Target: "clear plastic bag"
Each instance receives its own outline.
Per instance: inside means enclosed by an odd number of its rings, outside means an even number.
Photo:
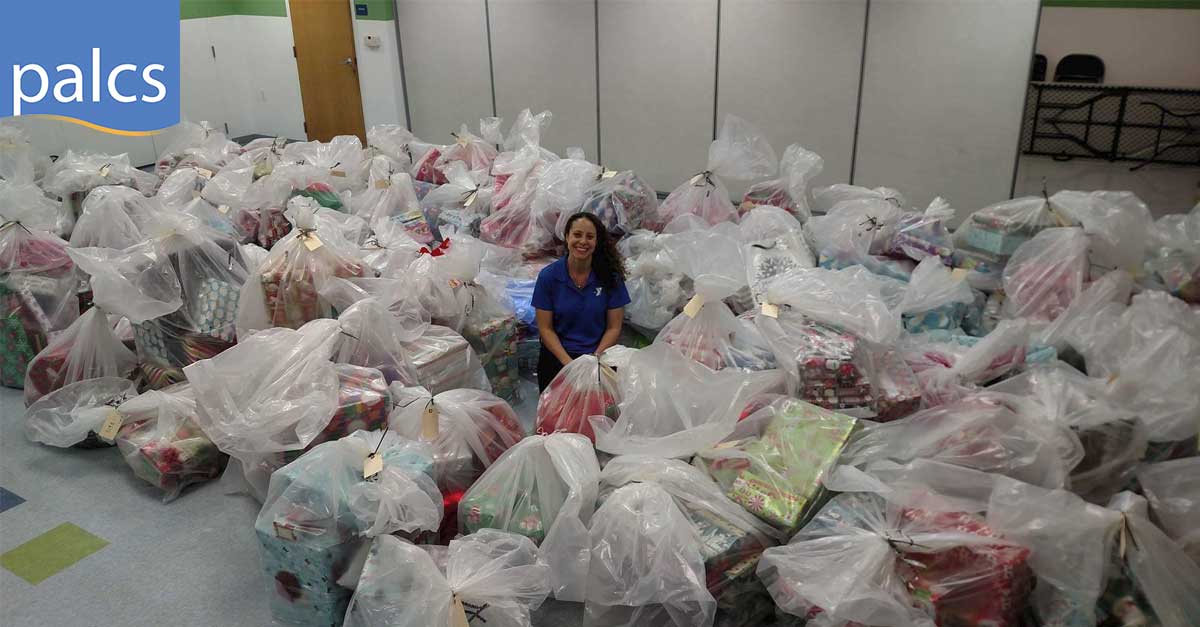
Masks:
[[[883,253],[890,249],[901,217],[901,209],[894,201],[877,198],[861,198],[839,202],[826,215],[814,217],[806,225],[815,238],[823,263],[833,263],[841,266],[859,264],[872,267],[873,259],[870,255]]]
[[[75,216],[69,207],[64,207],[61,201],[50,199],[36,184],[0,179],[0,219],[3,223],[12,222],[19,222],[30,229],[46,231],[65,238],[69,237],[75,224]]]
[[[160,391],[148,391],[121,404],[118,408],[123,422],[115,441],[125,462],[139,478],[162,491],[164,503],[178,497],[187,486],[208,481],[220,475],[228,458],[198,428],[193,419],[196,414],[195,400],[190,388],[185,385]]]
[[[767,281],[787,271],[815,267],[817,261],[799,223],[782,210],[771,206],[758,206],[743,215],[740,224],[741,238],[744,244],[743,253],[748,285],[755,302],[759,304],[765,302]]]
[[[869,188],[847,184],[835,184],[830,186],[816,188],[813,192],[813,207],[814,213],[828,213],[839,203],[847,200],[870,199],[885,200],[891,202],[900,208],[906,205],[905,199],[898,190],[886,187]]]
[[[412,174],[414,179],[444,185],[447,181],[447,167],[454,162],[462,162],[469,171],[489,172],[498,153],[494,145],[471,133],[464,123],[458,133],[451,133],[456,143],[432,148],[412,165]],[[481,120],[481,128],[487,126],[486,120]],[[494,134],[489,130],[487,134]]]
[[[0,124],[0,180],[18,184],[33,184],[38,179],[35,164],[37,160],[34,147],[27,137],[23,129],[6,121]]]
[[[30,363],[25,376],[24,391],[24,401],[27,408],[40,398],[71,383],[103,377],[129,378],[137,365],[137,357],[115,336],[104,312],[98,307],[94,307],[82,315],[64,331],[53,338],[49,343]]]
[[[765,548],[778,544],[783,535],[726,497],[718,486],[700,470],[680,460],[631,455],[616,457],[608,462],[601,474],[602,499],[612,490],[633,483],[651,483],[666,490],[687,518],[697,537],[705,539],[698,545],[705,566],[707,590],[718,600],[718,614],[736,612],[743,622],[751,616],[762,616],[773,611],[773,605],[754,576],[752,568]]]
[[[538,224],[534,216],[533,205],[538,193],[538,184],[547,168],[555,162],[543,160],[536,147],[528,146],[515,153],[504,153],[497,160],[494,168],[496,177],[496,190],[492,200],[492,213],[480,222],[481,239],[490,243],[532,254],[544,245],[552,244],[554,234]]]
[[[783,376],[779,371],[745,372],[734,370],[713,371],[685,356],[672,346],[656,343],[633,354],[619,376],[621,400],[615,421],[593,418],[597,448],[613,454],[651,454],[667,458],[674,457],[686,458],[698,451],[715,445],[733,431],[739,410],[753,397],[763,393],[783,391]]]
[[[626,318],[630,324],[653,335],[675,317],[686,303],[691,286],[688,279],[678,272],[677,263],[670,253],[667,244],[672,236],[657,235],[649,231],[639,231],[621,241],[619,246],[626,261],[626,286],[631,298],[630,304],[625,307]]]
[[[380,371],[388,383],[398,382],[404,385],[417,385],[418,379],[416,368],[409,358],[404,345],[418,339],[427,328],[428,324],[405,325],[377,300],[369,298],[357,302],[345,309],[338,317],[340,331],[333,355],[333,361],[376,369]]]
[[[665,225],[680,215],[693,214],[713,225],[727,221],[736,222],[738,214],[725,187],[719,177],[726,177],[734,180],[745,181],[769,176],[775,172],[778,165],[776,154],[760,131],[748,122],[734,115],[726,115],[721,131],[709,148],[707,165],[704,170],[679,186],[659,205],[657,211],[643,220],[643,227],[660,232]]]
[[[482,531],[450,541],[444,567],[431,554],[430,547],[419,547],[392,536],[381,536],[375,540],[345,617],[345,625],[352,627],[421,627],[460,624],[472,622],[503,627],[530,627],[531,612],[539,607],[549,593],[551,582],[550,570],[538,560],[538,548],[525,537],[494,530]]]
[[[84,202],[70,240],[73,247],[80,248],[93,246],[120,249],[127,248],[143,242],[150,236],[149,231],[154,225],[156,214],[164,210],[155,201],[128,187],[114,186],[102,186],[91,190]]]
[[[931,407],[962,398],[978,385],[990,382],[1021,368],[1030,360],[1031,349],[1027,322],[1019,319],[1001,321],[990,333],[981,339],[940,331],[911,335],[903,338],[898,347],[901,356],[916,374],[921,383],[925,406]]]
[[[791,533],[800,528],[819,507],[826,494],[823,482],[836,465],[851,435],[858,427],[857,419],[784,396],[770,403],[739,422],[723,442],[699,453],[693,463],[702,468],[719,484],[728,497],[775,528]]]
[[[790,312],[804,316],[812,320],[841,328],[871,342],[882,345],[892,345],[899,336],[901,327],[899,314],[893,308],[898,301],[898,290],[860,266],[838,270],[829,270],[821,268],[793,270],[776,276],[766,283],[766,299],[769,303],[788,307]]]
[[[785,150],[780,160],[779,178],[757,183],[751,186],[744,196],[739,208],[739,213],[743,215],[756,207],[763,206],[772,206],[783,210],[801,222],[806,222],[812,215],[808,200],[808,186],[810,181],[822,172],[824,164],[823,159],[815,153],[805,149],[798,144],[791,144]]]
[[[303,449],[326,428],[337,407],[338,382],[331,359],[340,329],[337,320],[315,320],[296,330],[281,328],[268,329],[243,338],[236,346],[214,357],[188,365],[183,371],[193,387],[197,403],[196,423],[221,450],[244,462],[254,455]]]
[[[68,150],[66,154],[53,164],[52,171],[47,172],[43,187],[46,191],[61,197],[68,206],[78,215],[85,195],[97,187],[105,185],[114,185],[131,187],[146,195],[152,194],[160,181],[156,175],[138,170],[131,165],[127,154],[112,155],[81,153]]]
[[[993,392],[978,392],[960,400],[918,412],[906,418],[866,428],[851,441],[843,455],[843,464],[863,465],[882,460],[891,460],[901,463],[923,458],[1010,477],[1047,488],[1060,488],[1067,484],[1069,474],[1083,458],[1084,452],[1078,437],[1069,427],[1047,421],[1039,405],[1023,398]]]
[[[1010,317],[1022,317],[1048,322],[1058,317],[1083,290],[1083,284],[1088,275],[1088,237],[1080,228],[1050,228],[1042,231],[1016,250],[1003,271],[1003,283],[1006,296],[1004,304],[1005,314]]]
[[[960,327],[968,306],[975,302],[975,296],[963,278],[954,276],[941,262],[939,258],[930,256],[921,261],[914,270],[907,288],[897,309],[901,314],[906,329],[912,333],[932,329],[954,329]]]
[[[603,170],[598,175],[598,179],[583,192],[583,198],[578,210],[596,215],[606,227],[610,234],[619,238],[641,228],[644,220],[657,212],[658,200],[656,192],[647,182],[632,171],[624,171],[613,173],[609,170]],[[565,230],[565,219],[570,217],[570,213],[563,213],[559,218],[560,225],[556,225],[555,234],[562,234]]]
[[[654,483],[634,483],[616,489],[597,510],[590,528],[590,569],[588,573],[584,625],[633,627],[637,625],[664,625],[676,627],[713,626],[717,603],[706,587],[705,560],[699,551],[700,539],[687,517],[667,490]]]
[[[952,237],[945,225],[954,219],[956,211],[943,198],[937,197],[930,204],[923,213],[907,212],[901,214],[889,250],[890,254],[906,256],[917,261],[933,256],[937,257],[943,264],[950,265],[953,259],[954,247]]]
[[[1123,305],[1129,302],[1133,284],[1133,276],[1122,270],[1114,270],[1089,284],[1062,312],[1054,321],[1034,331],[1032,337],[1033,341],[1053,347],[1060,351],[1069,346],[1080,342],[1078,335],[1086,330],[1099,312],[1113,303]]]
[[[263,572],[267,578],[272,616],[284,624],[338,624],[344,615],[352,592],[335,582],[359,580],[355,568],[361,568],[360,552],[365,553],[371,537],[402,531],[413,539],[419,532],[436,530],[441,517],[440,496],[430,476],[430,452],[427,445],[409,441],[390,433],[358,431],[348,436],[322,445],[272,474],[268,494],[255,523]],[[371,479],[364,479],[364,467],[368,457],[378,454],[383,468]]]
[[[437,394],[448,390],[464,388],[481,390],[491,392],[491,386],[480,360],[464,337],[450,328],[433,324],[416,340],[406,345],[413,363],[417,367],[418,379],[422,386]]]
[[[361,259],[377,276],[387,278],[398,278],[402,276],[417,257],[422,246],[400,224],[385,222],[374,227],[373,233],[360,248]]]
[[[458,506],[465,493],[484,471],[506,451],[522,439],[524,434],[519,418],[508,403],[488,392],[468,389],[447,390],[434,397],[425,389],[392,384],[389,389],[394,408],[389,418],[390,428],[406,438],[430,443],[433,448],[433,475],[443,495],[444,514],[440,536],[445,542],[458,535]]]
[[[456,234],[479,236],[481,229],[481,221],[487,216],[492,198],[493,188],[485,185],[487,178],[483,172],[468,172],[462,163],[450,163],[446,169],[447,183],[429,192],[421,201],[421,210],[430,227],[437,235],[443,238]]]
[[[311,200],[297,198],[289,202],[288,218],[296,225],[296,229],[280,240],[260,267],[249,278],[239,300],[237,319],[238,336],[260,329],[278,326],[296,328],[312,320],[333,316],[333,309],[320,296],[320,290],[326,282],[334,278],[362,277],[367,271],[365,265],[343,248],[325,244],[337,241],[337,235],[319,227],[316,220],[317,209]]]
[[[578,434],[559,433],[546,436],[529,436],[510,448],[497,459],[464,495],[458,510],[460,531],[468,534],[486,528],[505,530],[525,536],[540,544],[543,561],[551,567],[554,596],[559,600],[582,601],[589,570],[588,549],[588,527],[597,499],[599,467],[590,441]]]
[[[205,121],[197,123],[182,121],[173,131],[173,139],[160,154],[156,162],[155,173],[161,178],[165,179],[179,167],[202,167],[211,172],[216,172],[239,154],[242,149],[238,144],[229,140],[224,133],[217,131]]]
[[[312,167],[327,171],[329,184],[339,191],[361,187],[366,175],[366,166],[361,142],[358,137],[351,135],[334,136],[329,142],[295,142],[287,144],[283,149],[282,156],[284,161]]]
[[[406,128],[400,125],[388,124],[372,125],[367,131],[367,139],[368,147],[376,149],[388,157],[395,166],[406,171],[411,168],[413,161],[421,154],[414,154],[414,148],[427,147]]]
[[[1200,456],[1144,465],[1137,469],[1137,479],[1149,502],[1154,519],[1165,532],[1180,545],[1193,561],[1200,564],[1200,510]]]
[[[537,408],[537,420],[534,432],[540,435],[561,432],[582,434],[594,442],[596,438],[589,418],[594,415],[614,417],[621,398],[616,376],[611,369],[602,365],[595,355],[582,355],[565,366],[541,394]]]
[[[1073,224],[1079,224],[1090,238],[1089,260],[1092,266],[1101,271],[1120,269],[1132,272],[1137,270],[1142,264],[1147,231],[1152,219],[1150,212],[1145,203],[1131,192],[1103,191],[1084,192],[1072,191],[1060,191],[1049,198],[1056,212],[1065,217]]]
[[[737,239],[713,230],[695,230],[672,236],[666,246],[668,255],[676,261],[676,268],[692,281],[694,292],[692,304],[663,328],[656,340],[673,345],[690,358],[714,370],[729,368],[752,371],[768,370],[774,367],[774,357],[764,339],[751,324],[736,317],[723,300],[732,297],[746,286],[741,245]]]
[[[25,412],[25,433],[30,440],[44,444],[64,448],[83,443],[99,445],[100,441],[96,435],[112,411],[123,402],[137,394],[137,384],[125,378],[108,376],[85,379],[70,383],[42,397],[28,406]]]
[[[553,242],[565,239],[565,230],[570,217],[581,210],[586,192],[604,173],[603,168],[584,159],[566,158],[548,164],[539,177],[534,198],[530,207],[533,223],[530,237],[522,248],[528,251],[553,250]]]

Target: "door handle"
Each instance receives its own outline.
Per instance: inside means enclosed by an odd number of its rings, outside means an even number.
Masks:
[[[348,57],[342,62],[343,64],[353,66],[354,64],[354,59],[350,57]]]

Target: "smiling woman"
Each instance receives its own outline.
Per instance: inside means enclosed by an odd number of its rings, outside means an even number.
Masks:
[[[565,365],[575,358],[585,354],[599,355],[617,341],[623,320],[623,307],[631,301],[624,283],[624,264],[614,243],[598,218],[591,213],[576,213],[567,220],[563,235],[567,245],[567,255],[552,263],[540,272],[535,285],[532,304],[537,310],[537,321],[541,342],[538,370],[539,389],[544,390]]]

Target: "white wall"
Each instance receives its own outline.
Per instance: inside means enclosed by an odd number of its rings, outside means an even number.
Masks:
[[[1047,56],[1048,64],[1047,78],[1051,80],[1057,63],[1066,53],[1094,53],[1104,61],[1106,69],[1105,84],[1162,87],[1200,88],[1200,10],[1054,7],[1045,7],[1042,11],[1036,51]]]
[[[365,125],[368,129],[375,124],[406,124],[404,105],[403,86],[395,26],[392,21],[354,19],[353,24],[358,73]],[[380,48],[368,48],[364,40],[369,34],[380,38]]]
[[[871,187],[885,185],[898,188],[913,205],[923,207],[939,194],[963,214],[1009,196],[1014,172],[1039,0],[872,0],[870,11],[854,183]]]

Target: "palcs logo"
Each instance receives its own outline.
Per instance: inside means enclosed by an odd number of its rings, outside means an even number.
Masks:
[[[124,135],[148,135],[179,123],[180,3],[176,0],[59,0],[49,3],[19,0],[5,3],[0,13],[4,17],[5,35],[0,38],[0,68],[8,77],[0,76],[0,117],[38,115],[49,116],[109,133]]]

